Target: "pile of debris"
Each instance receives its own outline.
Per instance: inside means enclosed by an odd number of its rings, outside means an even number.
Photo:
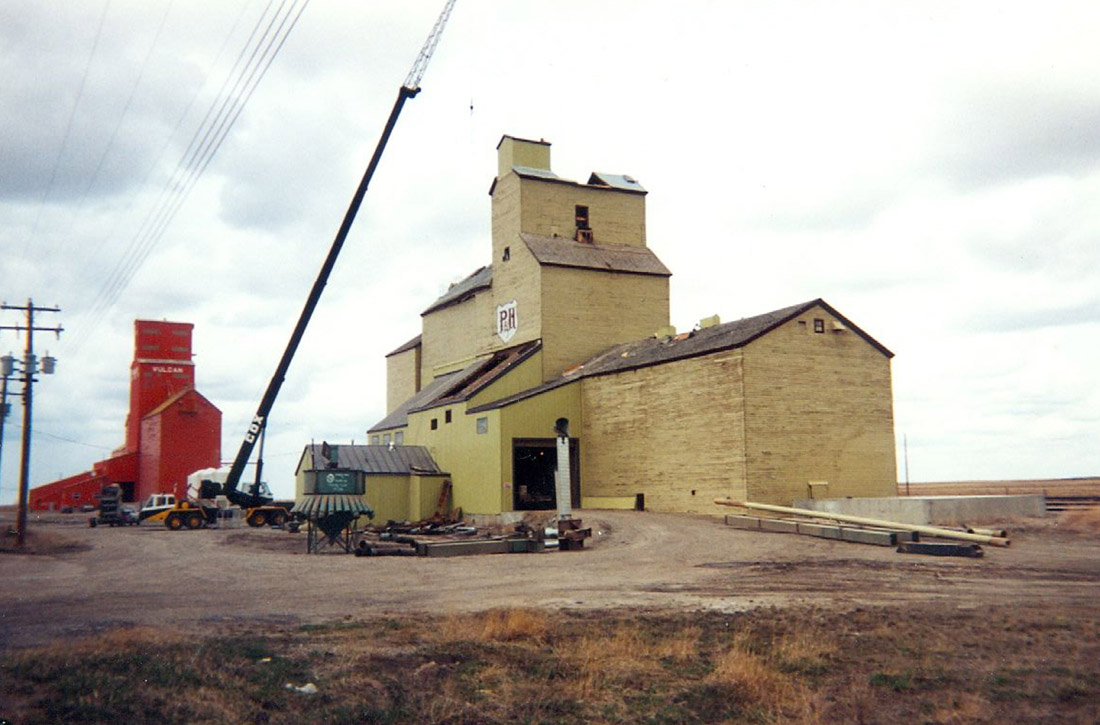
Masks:
[[[959,529],[896,522],[830,512],[802,509],[726,499],[715,499],[715,504],[787,515],[782,518],[741,515],[726,515],[726,524],[743,529],[805,535],[857,543],[885,546],[896,546],[899,553],[979,558],[985,555],[980,544],[1003,547],[1011,545],[1006,531],[967,527]],[[922,536],[949,540],[946,542],[927,542],[920,540]]]
[[[552,549],[571,550],[583,548],[583,540],[591,536],[591,529],[580,529],[576,520],[562,520],[546,526],[533,526],[524,522],[517,523],[506,530],[496,527],[479,528],[462,521],[454,521],[433,517],[432,519],[416,522],[389,522],[383,526],[372,526],[358,533],[354,552],[356,556],[407,556],[440,557],[503,553],[541,553]]]

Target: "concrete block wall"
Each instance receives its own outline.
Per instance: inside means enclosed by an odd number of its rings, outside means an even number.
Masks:
[[[795,507],[917,525],[951,525],[1018,518],[1045,516],[1045,502],[1042,494],[1012,496],[904,497],[862,498],[814,500],[799,500],[794,503]]]

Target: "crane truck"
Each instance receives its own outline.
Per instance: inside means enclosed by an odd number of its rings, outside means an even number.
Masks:
[[[452,11],[455,0],[447,1],[399,91],[374,152],[313,285],[286,347],[249,426],[236,456],[222,483],[208,478],[184,500],[178,501],[163,519],[168,529],[201,528],[217,521],[217,496],[224,496],[225,500],[246,512],[246,520],[254,526],[286,521],[288,509],[276,503],[267,485],[262,480],[263,442],[270,413],[290,365],[329,278],[379,162],[406,101],[420,93],[420,82]],[[242,488],[240,479],[258,441],[260,445],[253,482]]]

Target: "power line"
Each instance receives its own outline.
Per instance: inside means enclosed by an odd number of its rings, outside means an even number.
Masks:
[[[292,0],[289,8],[283,13],[287,0],[283,0],[278,9],[270,18],[262,36],[253,49],[248,61],[238,74],[229,95],[221,99],[220,108],[212,121],[195,133],[203,137],[196,149],[188,148],[153,209],[93,301],[88,324],[82,328],[75,347],[79,349],[116,301],[156,246],[223,143],[308,5],[310,0]],[[270,1],[250,38],[250,43],[271,6]],[[216,98],[211,108],[220,104]]]
[[[76,115],[84,93],[91,66],[100,42],[105,21],[111,0],[107,0],[104,6],[93,43],[85,67],[76,98],[72,107],[64,135],[55,160],[47,186],[39,203],[32,229],[24,244],[23,256],[26,257],[37,232],[43,210],[46,202],[52,193],[61,161],[68,144]]]
[[[79,215],[83,208],[89,193],[98,179],[107,158],[114,147],[121,128],[127,117],[149,65],[150,60],[163,32],[166,22],[175,0],[170,0],[167,4],[151,43],[146,53],[140,70],[136,79],[131,87],[130,92],[108,141],[99,157],[98,161],[85,186],[78,202],[73,216],[74,222],[70,227],[70,236],[75,222],[75,216]],[[52,254],[52,247],[44,256],[48,259]]]

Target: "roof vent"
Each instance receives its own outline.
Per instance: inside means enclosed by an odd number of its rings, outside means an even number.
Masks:
[[[703,318],[699,322],[699,329],[704,329],[717,326],[720,324],[720,316],[716,314],[709,317]]]

